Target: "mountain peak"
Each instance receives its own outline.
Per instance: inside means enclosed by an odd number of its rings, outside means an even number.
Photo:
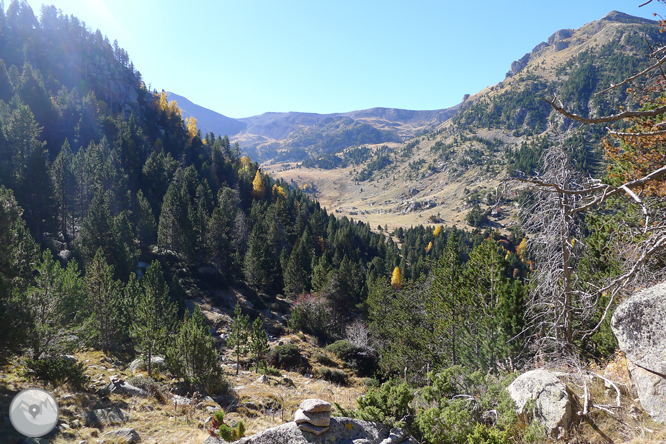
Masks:
[[[654,24],[655,21],[648,19],[633,16],[619,11],[614,10],[605,15],[601,20],[624,23],[637,23]]]

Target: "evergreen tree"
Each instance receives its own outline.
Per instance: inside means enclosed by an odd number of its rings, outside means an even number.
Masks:
[[[39,358],[43,353],[47,355],[57,355],[71,351],[76,345],[72,339],[74,337],[72,313],[76,313],[80,307],[81,285],[80,275],[76,261],[71,261],[66,268],[61,267],[59,263],[53,259],[52,253],[47,248],[42,255],[41,261],[35,265],[36,276],[34,286],[30,286],[27,291],[27,303],[33,318],[35,327],[31,345],[32,356]]]
[[[233,321],[227,342],[228,347],[232,349],[233,353],[236,357],[236,375],[238,375],[240,366],[240,357],[246,355],[248,351],[248,339],[250,327],[248,315],[242,315],[240,304],[237,303],[235,308]]]
[[[164,279],[160,262],[154,261],[147,270],[141,281],[143,292],[137,302],[131,334],[133,340],[146,357],[147,369],[149,376],[152,370],[152,357],[157,353],[164,353],[167,348],[168,335],[173,331],[176,320],[177,307],[169,298],[169,288]]]
[[[117,335],[116,324],[119,294],[121,290],[120,283],[114,279],[114,268],[106,262],[103,250],[99,248],[86,271],[84,282],[84,290],[86,294],[86,305],[89,316],[87,324],[84,330],[87,334],[87,338],[91,345],[107,353],[117,345]]]
[[[135,225],[136,235],[137,239],[145,245],[150,245],[156,241],[157,227],[151,206],[141,189],[137,193],[136,198]]]
[[[250,346],[252,359],[255,361],[255,372],[258,372],[259,364],[264,361],[265,356],[268,351],[268,340],[266,332],[263,326],[263,323],[260,317],[257,317],[252,325],[251,336],[251,344]]]
[[[30,280],[32,272],[32,266],[39,256],[39,249],[26,227],[25,223],[21,217],[22,211],[14,198],[12,191],[0,185],[0,360],[6,360],[22,350],[30,336],[26,333],[32,331],[32,322],[24,292]]]
[[[269,274],[271,266],[270,254],[268,245],[265,239],[260,233],[262,230],[261,224],[257,224],[251,232],[248,244],[248,248],[245,256],[243,270],[247,284],[252,288],[265,291],[269,286],[270,282],[270,278]]]
[[[167,354],[170,367],[175,374],[180,376],[190,383],[201,384],[209,390],[220,382],[222,375],[219,363],[219,356],[204,317],[198,305],[192,315],[186,310],[184,321],[180,327],[174,341]]]
[[[300,244],[293,249],[284,273],[284,282],[285,286],[284,290],[286,297],[294,298],[305,292],[306,286],[306,278],[303,263],[303,249]]]
[[[68,222],[73,210],[76,181],[73,169],[73,155],[68,140],[65,140],[57,157],[52,166],[51,171],[52,181],[54,186],[55,198],[59,216],[60,224],[60,229],[65,239],[69,239]]]

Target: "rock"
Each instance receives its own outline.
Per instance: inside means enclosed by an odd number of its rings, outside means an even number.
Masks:
[[[611,320],[611,327],[618,342],[618,346],[626,355],[628,368],[633,382],[636,387],[642,408],[654,419],[659,422],[666,423],[666,341],[663,336],[666,329],[666,281],[633,294],[618,306]]]
[[[110,393],[131,396],[147,397],[150,394],[145,390],[140,388],[132,385],[126,382],[116,383],[111,382],[106,388],[107,393],[112,394]]]
[[[202,444],[227,444],[227,442],[221,438],[212,436],[208,436],[203,442]]]
[[[255,383],[271,384],[271,380],[268,376],[264,375],[263,375],[255,381],[257,382]]]
[[[331,412],[331,404],[323,400],[319,399],[307,399],[302,402],[299,407],[303,412],[310,413]]]
[[[101,443],[110,442],[114,443],[131,444],[135,444],[141,442],[141,438],[135,430],[130,428],[120,429],[112,431],[106,433],[102,436]]]
[[[313,413],[309,413],[305,412],[301,409],[298,409],[295,414],[294,421],[298,424],[305,423],[309,423],[315,426],[322,427],[328,427],[330,424],[330,412]]]
[[[517,405],[517,413],[522,414],[527,403],[531,400],[535,400],[535,413],[545,428],[547,434],[558,439],[564,437],[572,420],[572,408],[569,393],[565,385],[555,375],[548,371],[539,369],[527,372],[518,377],[507,389],[511,397]]]
[[[316,426],[309,423],[300,423],[299,425],[298,423],[298,428],[302,431],[314,434],[315,435],[319,436],[323,434],[329,430],[328,426],[324,427]]]
[[[85,413],[84,418],[84,422],[87,427],[98,427],[110,425],[118,425],[128,421],[124,411],[118,407],[110,407],[112,408],[98,409]]]
[[[22,442],[24,443],[22,444],[49,444],[48,440],[44,438],[36,438],[32,437],[34,438],[28,438]]]
[[[647,370],[666,377],[666,342],[664,335],[666,328],[666,282],[638,292],[634,294],[620,304],[615,311],[611,321],[611,326],[619,347],[633,363]]]
[[[177,395],[173,395],[173,399],[171,403],[177,405],[189,405],[191,404],[191,400],[189,398],[182,396]]]
[[[666,424],[666,378],[644,369],[628,361],[627,366],[639,397],[642,408],[655,420]]]
[[[146,369],[146,365],[143,358],[140,358],[133,361],[130,365],[129,370],[133,372]],[[154,356],[151,358],[151,362],[154,367],[161,367],[165,366],[165,361],[163,357],[158,356]]]
[[[71,427],[75,429],[77,429],[81,427],[81,422],[78,420],[73,420],[71,424]]]
[[[295,384],[292,379],[291,379],[287,377],[283,377],[281,381],[282,384],[287,386],[294,387],[295,387]]]
[[[301,430],[295,422],[290,422],[264,431],[249,437],[240,439],[236,444],[365,444],[418,444],[418,442],[399,429],[391,429],[383,424],[348,418],[332,417],[328,429],[320,435]],[[224,444],[224,441],[212,437],[205,440],[203,444]]]

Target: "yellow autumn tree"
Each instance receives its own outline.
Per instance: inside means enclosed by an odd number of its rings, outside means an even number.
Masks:
[[[401,287],[401,272],[399,267],[395,267],[392,277],[391,281],[391,285],[396,289],[400,289]]]
[[[440,234],[442,230],[442,226],[440,225],[438,225],[435,229],[433,233],[433,236],[436,237]]]
[[[283,188],[275,184],[274,184],[272,188],[272,193],[273,201],[284,200],[286,199],[286,194]]]
[[[193,117],[190,117],[186,119],[186,123],[187,133],[189,139],[191,142],[193,138],[198,135],[197,120],[197,119]]]
[[[241,169],[245,168],[245,167],[250,165],[252,162],[251,158],[248,156],[242,156],[240,159],[240,165]]]
[[[523,261],[525,260],[525,255],[527,251],[528,246],[526,237],[524,238],[516,248],[516,252],[520,259]]]
[[[432,246],[432,242],[429,242],[428,247],[427,245],[426,251],[429,252],[432,248],[433,244]]]
[[[253,188],[252,192],[254,197],[258,199],[264,196],[266,190],[261,174],[259,170],[257,170],[255,177],[253,181]]]

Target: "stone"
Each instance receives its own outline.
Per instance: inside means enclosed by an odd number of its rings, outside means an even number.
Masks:
[[[173,398],[171,403],[177,405],[190,405],[192,400],[188,398],[183,396],[175,395],[174,393]]]
[[[649,414],[653,419],[662,423],[666,423],[666,378],[644,369],[628,361],[627,365],[630,375],[639,397],[640,403],[645,412]]]
[[[299,408],[303,411],[307,413],[311,413],[330,412],[331,410],[331,405],[330,403],[320,399],[306,399],[300,404]]]
[[[611,327],[621,349],[630,361],[646,370],[659,374],[666,378],[666,339],[664,335],[666,328],[666,282],[635,293],[620,304],[615,311],[611,320]]]
[[[109,393],[131,396],[146,397],[150,394],[145,390],[140,388],[132,385],[126,382],[118,383],[118,384],[111,382],[106,388],[107,392]]]
[[[559,439],[564,437],[571,423],[573,414],[569,391],[566,386],[552,373],[546,370],[540,369],[527,372],[520,376],[506,389],[516,404],[518,414],[522,414],[527,403],[531,400],[535,400],[535,413],[543,425],[547,434],[552,437]]]
[[[73,420],[71,424],[71,427],[75,429],[77,429],[81,427],[81,422],[78,420]]]
[[[101,439],[101,443],[109,442],[121,444],[135,444],[141,442],[141,438],[135,430],[130,428],[120,429],[108,432],[103,435]]]
[[[293,421],[261,432],[246,438],[242,438],[235,444],[364,444],[418,444],[418,442],[399,429],[391,429],[387,426],[379,423],[341,417],[331,418],[330,426],[319,435],[303,430]],[[212,437],[205,439],[204,444],[224,444],[224,441]]]
[[[328,427],[330,424],[330,412],[313,413],[309,413],[305,412],[301,409],[298,409],[295,414],[294,421],[298,424],[305,423],[309,423],[315,426],[322,427]]]
[[[619,348],[626,354],[628,370],[639,397],[640,403],[644,410],[655,420],[662,423],[666,423],[666,339],[664,335],[666,328],[666,281],[635,293],[620,304],[615,311],[611,320],[611,328],[618,342]]]
[[[299,425],[298,423],[298,428],[302,431],[306,432],[311,433],[318,436],[323,434],[329,430],[329,426],[323,427],[316,426],[308,423],[307,423],[300,423]]]
[[[133,372],[146,369],[146,365],[143,358],[139,358],[131,362],[129,370]],[[152,366],[157,367],[165,367],[165,361],[163,357],[157,356],[153,356],[151,359]]]
[[[110,407],[112,408],[98,409],[85,413],[84,418],[84,422],[87,427],[99,427],[111,425],[119,425],[127,421],[127,417],[124,411],[118,407]]]

